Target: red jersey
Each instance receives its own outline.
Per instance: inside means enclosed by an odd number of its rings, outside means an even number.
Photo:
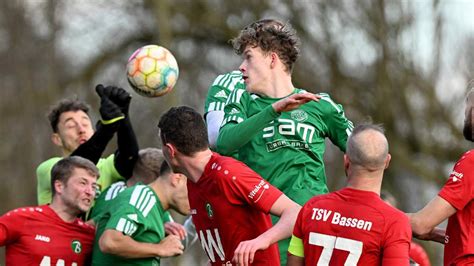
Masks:
[[[0,218],[0,245],[6,245],[6,265],[37,265],[46,266],[53,265],[76,266],[89,264],[91,254],[95,231],[94,227],[87,225],[79,219],[71,223],[65,222],[47,205],[41,205],[43,206],[18,208],[7,213]]]
[[[474,264],[474,184],[474,150],[470,150],[464,154],[455,165],[453,170],[449,178],[439,194],[439,195],[457,209],[457,212],[449,218],[446,233],[446,240],[444,254],[444,265],[466,265],[468,262]]]
[[[275,188],[244,164],[232,158],[213,153],[211,158],[198,182],[194,183],[188,180],[188,193],[192,217],[199,238],[204,249],[213,265],[231,265],[235,250],[240,242],[253,239],[272,227],[269,211],[276,200],[281,196],[282,192]],[[278,247],[276,243],[265,250],[256,252],[253,265],[280,265]]]
[[[409,251],[411,239],[411,229],[408,218],[405,214],[383,202],[376,193],[349,188],[345,188],[335,192],[323,195],[315,196],[306,203],[300,212],[295,225],[293,236],[302,240],[305,265],[392,265],[397,266],[409,264]]]

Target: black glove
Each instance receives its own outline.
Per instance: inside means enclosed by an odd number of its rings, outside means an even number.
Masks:
[[[97,94],[101,97],[101,101],[99,111],[101,115],[102,121],[104,124],[108,124],[113,123],[124,118],[125,116],[122,112],[118,105],[111,101],[107,95],[114,88],[109,86],[108,87],[104,87],[104,86],[100,84],[96,86],[96,90]]]
[[[112,86],[108,86],[104,88],[103,86],[99,84],[96,88],[100,86],[100,87],[104,89],[98,89],[99,96],[103,97],[102,96],[102,95],[106,96],[114,103],[119,107],[124,115],[128,115],[129,105],[130,105],[131,97],[129,93],[125,90],[119,87]]]

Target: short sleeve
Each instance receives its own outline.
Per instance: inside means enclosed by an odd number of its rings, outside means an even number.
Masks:
[[[21,213],[16,211],[18,210],[14,210],[7,213],[0,217],[0,247],[16,240],[20,236],[22,228],[24,224],[24,220],[20,214]]]
[[[474,170],[472,169],[474,164],[474,149],[465,153],[459,160],[455,165],[447,181],[444,186],[439,193],[439,196],[447,201],[458,210],[463,209],[474,197]]]

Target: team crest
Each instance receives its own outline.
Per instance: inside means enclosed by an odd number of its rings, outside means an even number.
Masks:
[[[73,240],[71,243],[71,247],[74,253],[79,254],[82,252],[82,245],[79,240]]]
[[[213,211],[211,206],[210,203],[206,203],[206,211],[208,215],[209,218],[212,218],[213,216]]]
[[[308,114],[303,110],[298,109],[293,111],[292,110],[291,115],[290,113],[292,119],[299,122],[303,122],[307,120],[308,116]]]

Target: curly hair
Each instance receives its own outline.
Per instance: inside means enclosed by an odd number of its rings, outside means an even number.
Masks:
[[[77,99],[78,98],[74,98],[72,99],[64,99],[60,101],[55,105],[52,107],[48,115],[48,119],[50,122],[50,124],[54,133],[57,133],[58,129],[59,117],[60,119],[61,114],[66,112],[73,111],[82,111],[87,114],[88,114],[90,108],[89,105],[84,102]]]
[[[205,150],[209,147],[207,131],[205,123],[202,116],[200,114],[190,107],[184,106],[173,107],[166,112],[160,119],[158,126],[160,130],[160,136],[164,144],[169,143],[173,144],[180,152],[188,156],[190,156],[197,152]]]
[[[283,23],[277,20],[271,19],[263,19],[252,23],[244,28],[236,38],[230,40],[234,50],[238,55],[242,55],[245,50],[248,46],[254,47],[258,47],[263,50],[264,53],[275,52],[284,64],[287,72],[291,73],[295,62],[299,56],[299,45],[300,41],[296,34],[296,32],[289,23]]]

